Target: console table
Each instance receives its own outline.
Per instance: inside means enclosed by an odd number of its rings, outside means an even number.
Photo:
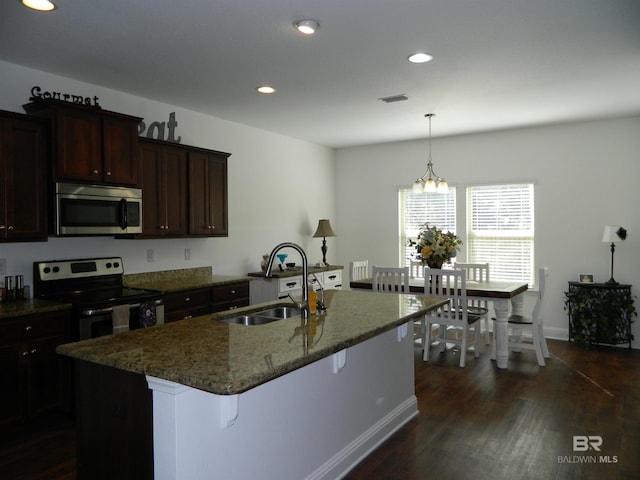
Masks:
[[[631,285],[618,284],[568,282],[570,286],[565,294],[565,308],[569,315],[569,339],[586,345],[597,344],[605,344],[614,345],[629,342],[629,349],[634,338],[631,329],[632,317],[637,314],[634,304],[634,298],[631,293]]]

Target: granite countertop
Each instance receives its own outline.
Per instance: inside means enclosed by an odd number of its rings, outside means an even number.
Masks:
[[[59,346],[56,352],[70,357],[160,378],[220,395],[241,393],[346,348],[374,337],[444,304],[447,300],[419,295],[401,295],[342,290],[326,291],[327,312],[324,316],[310,316],[308,325],[304,326],[299,316],[257,326],[249,326],[219,322],[215,319],[234,316],[260,308],[255,305],[227,312],[196,317],[150,328],[131,331],[114,336],[102,337]],[[281,300],[260,305],[284,304]]]
[[[286,269],[288,270],[281,271],[275,266],[274,266],[271,277],[276,278],[283,278],[302,275],[303,271],[303,266],[290,267]],[[308,274],[317,273],[326,271],[337,270],[341,270],[345,268],[340,265],[329,265],[321,267],[319,266],[314,266],[308,265]],[[254,277],[260,277],[265,278],[265,272],[261,271],[262,272],[252,272],[248,273],[249,276]]]
[[[45,300],[32,298],[33,299],[0,302],[0,320],[8,319],[27,315],[60,310],[67,310],[72,308],[72,305],[67,303],[54,302]]]
[[[212,266],[173,270],[133,274],[126,274],[123,278],[123,283],[125,287],[140,288],[158,291],[165,293],[192,289],[197,288],[203,288],[242,281],[251,281],[252,278],[244,276],[216,275],[212,274]]]

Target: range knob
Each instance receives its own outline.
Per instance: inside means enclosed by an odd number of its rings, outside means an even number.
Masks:
[[[106,268],[108,269],[112,267],[112,266],[111,262],[107,262],[106,264]]]
[[[51,272],[51,268],[49,267],[45,267],[43,270],[43,271],[45,274],[49,274]]]
[[[57,273],[61,270],[60,269],[58,266],[54,266],[53,268],[53,272],[56,273]]]

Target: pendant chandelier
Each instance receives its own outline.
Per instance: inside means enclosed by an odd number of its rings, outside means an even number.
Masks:
[[[439,176],[434,172],[433,167],[431,151],[431,119],[436,114],[431,113],[424,115],[429,121],[429,134],[428,138],[429,144],[428,162],[426,172],[421,177],[417,179],[413,185],[412,190],[415,193],[425,192],[446,193],[448,192],[448,185],[445,179]]]

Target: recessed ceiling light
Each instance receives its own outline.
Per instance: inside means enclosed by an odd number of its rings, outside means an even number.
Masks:
[[[55,4],[48,0],[22,0],[23,5],[29,8],[39,11],[51,11],[56,8]]]
[[[408,60],[413,63],[425,63],[431,61],[433,58],[433,56],[427,53],[422,52],[418,52],[413,54],[408,57]]]
[[[299,20],[294,23],[294,28],[300,32],[307,35],[311,35],[315,33],[319,27],[318,21],[308,19],[310,20]]]
[[[276,92],[276,89],[270,86],[264,85],[256,88],[256,89],[259,93],[266,94],[272,94]]]

